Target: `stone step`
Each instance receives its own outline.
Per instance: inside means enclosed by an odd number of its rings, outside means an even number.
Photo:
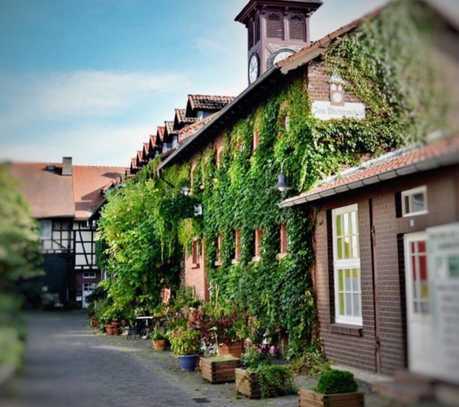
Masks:
[[[400,370],[395,373],[394,377],[394,381],[400,384],[415,384],[422,385],[431,386],[437,383],[437,380],[431,377],[424,375],[408,371],[409,370]]]
[[[434,387],[430,384],[388,382],[387,382],[385,383],[377,383],[373,385],[373,390],[378,394],[384,397],[392,399],[402,403],[412,403],[435,400],[435,396]]]

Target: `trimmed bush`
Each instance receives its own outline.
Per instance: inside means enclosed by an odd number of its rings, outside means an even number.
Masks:
[[[331,370],[326,371],[321,374],[317,385],[315,391],[322,394],[334,394],[349,393],[356,392],[358,388],[357,384],[352,373],[346,371],[342,371],[336,370],[331,369]]]

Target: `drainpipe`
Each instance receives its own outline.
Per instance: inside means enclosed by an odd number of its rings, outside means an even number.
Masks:
[[[377,295],[376,284],[375,250],[376,243],[375,230],[374,220],[373,213],[373,201],[371,198],[369,201],[370,235],[371,253],[372,286],[373,294],[373,303],[374,325],[375,347],[375,359],[376,371],[379,373],[381,370],[381,355],[380,348],[381,346],[379,334],[378,317]]]

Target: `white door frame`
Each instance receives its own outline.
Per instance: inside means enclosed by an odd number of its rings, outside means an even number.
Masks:
[[[413,272],[411,263],[410,248],[410,243],[422,241],[425,241],[427,246],[427,233],[424,231],[404,235],[404,257],[405,267],[406,309],[407,349],[409,369],[421,373],[428,374],[429,367],[432,365],[431,360],[433,347],[430,354],[417,355],[415,362],[413,354],[415,351],[412,338],[424,340],[428,343],[432,336],[429,332],[430,338],[426,336],[419,338],[419,335],[414,335],[412,331],[413,329],[413,324],[423,324],[432,326],[432,315],[430,310],[429,313],[415,313],[413,307]],[[428,265],[428,261],[426,257],[426,264]],[[427,257],[427,248],[426,249],[426,255]]]

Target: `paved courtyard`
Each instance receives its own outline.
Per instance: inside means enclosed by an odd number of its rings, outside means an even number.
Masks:
[[[88,328],[86,316],[80,313],[36,313],[28,316],[29,326],[28,347],[24,372],[7,390],[7,395],[0,398],[0,407],[74,407],[78,406],[113,407],[183,406],[204,405],[215,407],[260,405],[267,406],[297,406],[296,397],[290,397],[264,402],[249,401],[235,396],[234,385],[209,386],[197,375],[184,373],[177,369],[174,359],[168,354],[158,354],[149,349],[147,341],[128,340],[123,337],[113,337],[97,336]]]
[[[210,385],[203,381],[199,375],[182,372],[177,367],[176,360],[168,353],[156,353],[150,349],[148,341],[128,340],[124,337],[107,337],[95,334],[87,325],[86,315],[79,313],[36,313],[28,315],[29,335],[25,370],[7,389],[6,395],[0,396],[0,407],[120,407],[193,406],[204,405],[212,407],[239,406],[262,406],[297,407],[297,396],[286,397],[270,400],[254,401],[239,397],[235,394],[234,384],[218,385]],[[388,400],[382,400],[373,395],[368,395],[366,405],[373,407],[394,407],[394,403]],[[308,385],[307,379],[301,378],[299,383]]]

